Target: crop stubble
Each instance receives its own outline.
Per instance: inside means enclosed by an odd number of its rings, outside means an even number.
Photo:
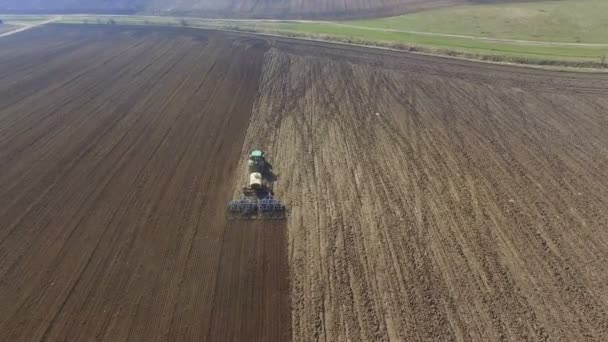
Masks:
[[[285,340],[290,320],[293,340],[495,340],[506,339],[599,340],[608,333],[608,212],[608,134],[608,79],[604,76],[545,72],[284,39],[265,40],[201,31],[180,30],[175,34],[143,28],[68,28],[56,26],[26,33],[36,44],[13,36],[0,54],[0,220],[0,304],[0,331],[5,338],[126,338],[133,336],[164,338],[263,337]],[[278,174],[277,194],[290,208],[286,227],[280,222],[225,223],[223,202],[241,186],[244,154],[255,147],[267,150]],[[286,279],[267,275],[286,271],[280,255],[288,253],[292,315],[267,309],[285,304]],[[281,236],[286,233],[289,243],[286,251]]]

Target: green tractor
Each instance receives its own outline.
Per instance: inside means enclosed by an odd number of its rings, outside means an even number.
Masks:
[[[265,153],[259,150],[255,150],[250,153],[247,164],[248,172],[248,179],[247,186],[243,187],[243,192],[240,198],[235,200],[231,200],[228,204],[228,215],[229,219],[246,219],[269,218],[284,218],[286,210],[279,200],[273,196],[272,189],[275,176],[272,171],[272,167],[265,158]]]
[[[259,150],[253,150],[250,154],[248,161],[248,169],[250,174],[255,172],[263,174],[267,172],[267,163],[265,159],[265,153]]]

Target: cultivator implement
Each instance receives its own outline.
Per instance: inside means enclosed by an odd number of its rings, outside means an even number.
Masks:
[[[257,214],[257,201],[251,200],[244,196],[239,199],[230,201],[228,205],[228,212],[231,214],[244,217],[251,216]]]
[[[243,195],[240,199],[232,200],[228,203],[228,217],[230,220],[253,219],[282,219],[286,217],[286,208],[281,203],[281,202],[270,194],[268,194],[263,198],[249,198]]]

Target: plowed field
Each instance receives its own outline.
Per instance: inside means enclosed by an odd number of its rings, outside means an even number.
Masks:
[[[233,39],[219,39],[211,35],[191,36],[140,30],[128,31],[100,29],[84,30],[57,27],[32,30],[0,40],[0,306],[0,341],[65,340],[223,340],[227,336],[250,340],[284,339],[290,325],[284,224],[249,223],[228,225],[223,213],[237,181],[236,167],[259,81],[265,46],[250,46]]]
[[[608,129],[608,76],[538,71],[284,39],[273,40],[193,30],[55,25],[0,39],[0,340],[290,340],[396,340],[602,340],[608,333]],[[244,156],[252,147],[267,150],[279,179],[274,188],[290,209],[287,221],[226,222],[225,203],[243,185]]]

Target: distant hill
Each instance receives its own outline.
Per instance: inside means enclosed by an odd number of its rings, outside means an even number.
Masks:
[[[92,13],[127,14],[144,13],[162,15],[186,15],[207,17],[278,18],[308,18],[306,19],[368,17],[394,15],[427,9],[468,3],[491,2],[499,2],[495,0],[0,0],[0,13]]]
[[[113,14],[124,13],[135,13],[143,10],[151,0],[0,0],[0,13],[63,13],[109,13]]]

